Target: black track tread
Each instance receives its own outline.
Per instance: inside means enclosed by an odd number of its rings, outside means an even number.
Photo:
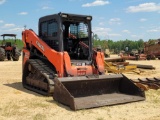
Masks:
[[[36,59],[32,59],[28,60],[29,64],[42,74],[42,76],[44,76],[47,80],[49,85],[48,86],[53,89],[54,89],[54,81],[53,81],[55,77],[54,73],[56,73],[51,69],[50,69],[48,65],[43,62],[42,60]],[[24,87],[28,89],[43,95],[49,96],[53,94],[53,91],[52,90],[48,90],[48,92],[43,91],[39,88],[36,88],[36,87],[25,84]]]

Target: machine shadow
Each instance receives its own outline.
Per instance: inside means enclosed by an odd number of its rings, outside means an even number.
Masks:
[[[41,97],[53,97],[51,96],[44,96],[32,91],[28,90],[23,87],[22,82],[14,82],[16,83],[6,84],[2,84],[4,85],[15,89],[26,93]],[[67,106],[63,105],[64,104],[59,103],[53,99],[54,100],[46,100],[46,102],[52,103],[57,105],[58,106],[67,110],[68,111],[74,111],[72,110]]]
[[[23,87],[22,82],[16,82],[14,83],[8,84],[4,84],[4,85],[15,89],[23,92],[37,96],[43,96],[35,92],[28,90]]]

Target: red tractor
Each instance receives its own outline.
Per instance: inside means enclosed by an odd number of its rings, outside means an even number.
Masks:
[[[6,59],[11,60],[11,57],[13,61],[18,61],[19,60],[19,56],[21,55],[17,47],[16,46],[16,34],[4,34],[0,35],[3,37],[3,40],[0,46],[0,61],[4,61]],[[5,37],[14,37],[14,41],[13,44],[10,40],[9,42],[7,41],[6,43]]]

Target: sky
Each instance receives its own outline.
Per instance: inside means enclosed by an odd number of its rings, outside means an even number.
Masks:
[[[52,14],[56,14],[60,12],[78,14],[86,15],[90,15],[93,17],[92,24],[92,30],[94,34],[97,34],[100,39],[106,40],[110,39],[114,41],[121,40],[127,40],[125,39],[133,40],[137,40],[142,39],[147,42],[150,39],[156,39],[160,38],[160,0],[0,0],[0,35],[9,33],[12,34],[17,34],[17,38],[21,39],[21,34],[24,29],[24,26],[26,26],[26,29],[31,29],[38,33],[38,21],[40,17]]]

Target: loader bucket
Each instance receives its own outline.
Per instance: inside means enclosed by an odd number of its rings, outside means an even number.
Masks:
[[[56,78],[54,79],[55,85],[53,97],[54,99],[55,100],[65,105],[71,106],[69,107],[74,110],[89,108],[97,107],[102,106],[118,104],[133,102],[138,101],[145,100],[145,93],[139,88],[131,81],[128,78],[121,74],[116,74],[118,75],[102,75],[91,77],[87,76],[81,77],[74,77]]]

